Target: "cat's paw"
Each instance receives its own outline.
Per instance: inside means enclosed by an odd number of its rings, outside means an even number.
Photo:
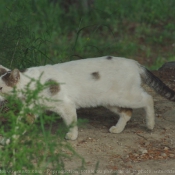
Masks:
[[[153,122],[149,122],[148,124],[147,122],[147,127],[149,130],[153,130],[154,128],[155,123]]]
[[[123,127],[113,126],[109,129],[110,133],[120,133],[125,129]]]
[[[76,140],[78,136],[78,131],[70,131],[66,134],[65,139],[70,140]]]

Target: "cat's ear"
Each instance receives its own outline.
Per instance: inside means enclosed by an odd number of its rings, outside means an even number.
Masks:
[[[6,69],[0,67],[0,76],[4,75],[7,71]]]
[[[20,77],[20,71],[17,69],[15,69],[11,71],[11,75],[10,75],[14,83],[17,83],[19,81]]]

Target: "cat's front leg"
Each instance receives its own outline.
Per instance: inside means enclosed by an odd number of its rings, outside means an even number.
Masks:
[[[70,128],[68,133],[66,134],[65,138],[68,140],[76,140],[78,136],[78,128],[79,127],[75,126]]]
[[[77,118],[76,109],[74,104],[70,103],[65,103],[55,109],[53,110],[56,112],[60,115],[65,123],[69,128],[69,130],[65,137],[66,139],[71,140],[76,140],[78,136]]]

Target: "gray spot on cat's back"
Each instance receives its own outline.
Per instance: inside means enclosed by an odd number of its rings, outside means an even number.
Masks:
[[[91,73],[91,74],[93,78],[93,79],[98,80],[100,79],[100,75],[99,72],[95,72]]]
[[[112,60],[113,57],[111,56],[107,56],[106,59],[111,60]]]

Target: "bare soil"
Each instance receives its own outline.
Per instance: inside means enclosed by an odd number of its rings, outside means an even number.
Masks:
[[[165,175],[170,174],[175,174],[175,108],[175,103],[167,100],[156,95],[154,99],[155,101],[156,124],[154,130],[150,131],[146,129],[145,118],[145,113],[143,109],[134,110],[133,116],[122,133],[118,134],[113,134],[109,133],[109,128],[114,125],[115,125],[118,119],[116,115],[106,109],[102,108],[84,109],[78,110],[78,118],[88,119],[88,123],[79,127],[79,138],[75,141],[68,141],[73,147],[85,160],[85,170],[81,171],[81,174],[91,174],[95,173],[95,169],[97,168],[96,174],[105,174],[109,175],[116,174],[147,174],[151,175],[156,174],[161,174]],[[153,72],[169,86],[175,90],[175,70],[166,70],[156,71]],[[73,159],[65,163],[66,170],[70,170],[70,174],[79,174],[74,170],[81,164],[77,159]]]

